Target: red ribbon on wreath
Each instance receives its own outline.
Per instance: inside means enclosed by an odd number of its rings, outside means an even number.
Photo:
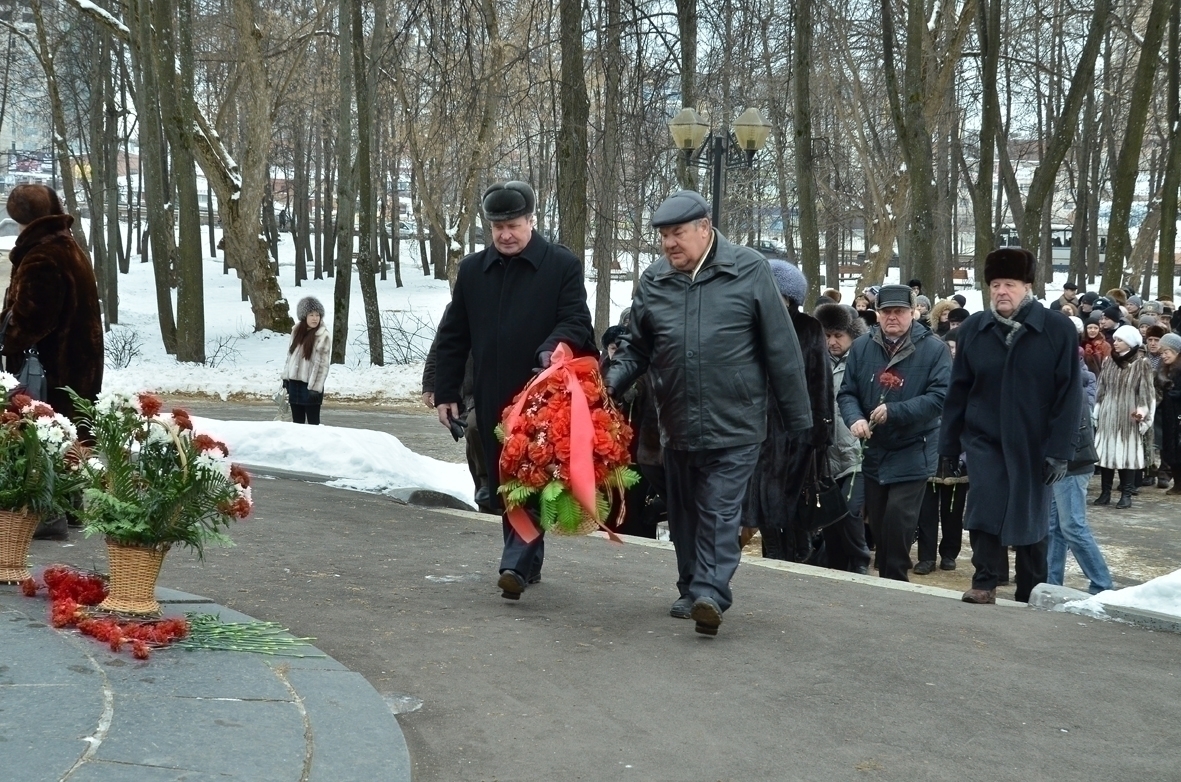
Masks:
[[[513,432],[528,398],[528,390],[555,375],[562,376],[570,396],[571,411],[570,422],[570,493],[593,519],[600,521],[597,506],[593,460],[594,442],[594,431],[589,404],[578,377],[577,370],[598,370],[598,361],[592,357],[575,358],[572,349],[564,343],[559,343],[551,356],[551,365],[529,381],[504,420],[505,436]],[[506,515],[512,528],[527,544],[540,536],[535,524],[523,508],[517,507],[507,511]]]

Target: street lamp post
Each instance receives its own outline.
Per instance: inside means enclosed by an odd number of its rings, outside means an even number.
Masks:
[[[741,113],[735,122],[731,133],[724,130],[711,132],[710,124],[693,109],[686,107],[667,123],[675,146],[683,152],[686,166],[693,165],[708,169],[711,175],[712,219],[714,226],[721,229],[721,200],[725,170],[737,168],[750,168],[757,152],[764,147],[770,132],[770,126],[762,117],[758,110],[752,107]],[[694,152],[699,152],[698,162],[694,163]]]

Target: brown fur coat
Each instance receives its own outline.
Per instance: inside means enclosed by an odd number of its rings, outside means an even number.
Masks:
[[[36,344],[50,389],[47,402],[57,411],[74,419],[74,408],[63,388],[68,387],[84,398],[95,399],[101,389],[104,365],[103,330],[95,277],[89,261],[70,233],[73,217],[66,215],[49,215],[32,221],[20,234],[9,256],[13,269],[0,320],[11,311],[12,316],[4,336],[4,352],[8,371],[16,375],[24,361],[25,350]]]

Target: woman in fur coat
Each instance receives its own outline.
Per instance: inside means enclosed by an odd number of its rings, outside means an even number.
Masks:
[[[803,359],[813,423],[812,429],[802,434],[789,432],[785,427],[776,408],[769,406],[766,438],[761,445],[758,464],[752,476],[743,506],[742,517],[744,527],[760,529],[764,558],[804,562],[813,552],[811,535],[799,517],[798,509],[800,496],[816,462],[826,468],[825,452],[831,441],[834,410],[831,365],[828,355],[824,330],[815,318],[799,309],[808,289],[807,280],[797,267],[785,261],[771,260],[771,269],[797,335]]]
[[[1130,507],[1136,472],[1146,466],[1144,436],[1150,429],[1156,407],[1156,399],[1152,369],[1140,350],[1141,336],[1136,328],[1124,325],[1114,331],[1112,353],[1103,363],[1098,382],[1095,440],[1101,479],[1101,492],[1094,504],[1105,505],[1110,503],[1114,472],[1119,471],[1121,496],[1116,507],[1121,509]]]
[[[2,340],[8,371],[17,375],[24,363],[27,349],[36,347],[45,372],[48,390],[46,402],[58,412],[72,419],[76,417],[67,386],[84,399],[95,400],[102,387],[104,363],[103,328],[96,281],[89,259],[76,242],[70,230],[74,218],[66,214],[55,191],[41,184],[25,184],[14,187],[5,204],[9,215],[22,229],[9,256],[12,266],[10,286],[6,294],[0,323],[7,323]]]
[[[1080,342],[1084,352],[1084,361],[1088,369],[1097,376],[1100,372],[1104,361],[1111,353],[1111,347],[1102,333],[1097,319],[1085,323],[1084,332]]]
[[[324,322],[324,307],[318,299],[308,296],[297,303],[297,316],[299,320],[293,330],[286,363],[282,376],[285,388],[288,393],[294,423],[320,425],[320,411],[330,362],[331,338]]]

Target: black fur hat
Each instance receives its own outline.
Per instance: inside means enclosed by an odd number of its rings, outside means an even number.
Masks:
[[[858,317],[859,313],[851,307],[835,303],[826,303],[817,307],[813,314],[825,332],[843,332],[854,338],[866,333],[867,327],[865,321]]]
[[[867,328],[877,325],[878,319],[876,311],[870,309],[858,312],[858,319],[863,321]]]
[[[984,278],[987,285],[995,279],[1012,279],[1031,284],[1034,282],[1036,259],[1030,251],[1019,247],[1007,247],[994,250],[985,258]]]
[[[515,180],[491,185],[482,195],[482,205],[485,216],[489,221],[498,222],[511,220],[534,213],[536,197],[533,188],[526,182]]]
[[[608,327],[602,335],[601,342],[602,348],[605,349],[612,344],[618,343],[623,336],[628,332],[623,326],[617,326]]]
[[[966,309],[962,307],[959,307],[950,311],[948,317],[949,322],[957,323],[961,323],[967,320],[971,313]]]

